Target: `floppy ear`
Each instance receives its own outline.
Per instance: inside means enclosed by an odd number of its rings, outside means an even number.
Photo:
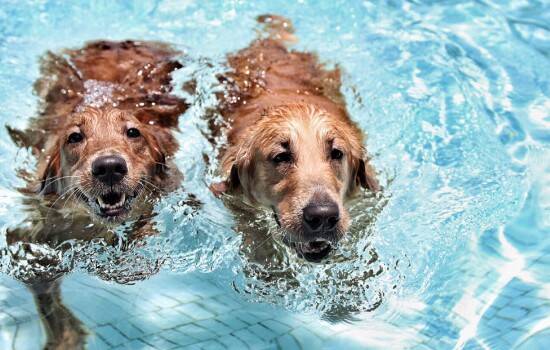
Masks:
[[[232,193],[241,190],[246,193],[246,177],[242,179],[240,174],[246,174],[251,171],[251,162],[249,149],[250,145],[246,144],[244,145],[237,145],[229,147],[226,152],[221,161],[221,167],[223,170],[223,174],[226,178],[222,181],[211,185],[210,188],[215,195],[218,196],[224,193]]]
[[[156,164],[155,166],[156,174],[162,177],[166,175],[168,170],[166,162],[166,158],[172,155],[176,152],[178,147],[175,139],[170,130],[166,128],[154,127],[152,129],[145,132],[143,134],[149,146]]]
[[[235,161],[231,167],[229,175],[226,181],[228,188],[229,191],[234,191],[238,189],[241,185],[239,174],[239,167],[237,163]]]
[[[236,164],[232,164],[230,169],[229,174],[225,180],[218,182],[212,183],[209,187],[215,196],[218,197],[225,193],[230,193],[236,191],[240,186],[240,182],[238,172],[238,168]]]
[[[41,194],[47,194],[56,193],[59,185],[57,180],[61,175],[61,167],[60,146],[57,142],[47,153],[45,160],[39,164],[37,176],[39,180],[39,186],[37,191]]]
[[[363,159],[359,159],[358,167],[355,180],[357,184],[360,184],[363,188],[367,188],[373,192],[378,192],[380,189],[378,181],[376,178],[376,173],[374,169],[369,162]]]

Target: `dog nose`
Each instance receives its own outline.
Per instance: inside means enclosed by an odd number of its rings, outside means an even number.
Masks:
[[[338,206],[334,202],[329,204],[311,204],[303,209],[303,219],[304,223],[309,230],[313,232],[327,230],[333,230],[336,226],[340,218],[339,215],[339,210]]]
[[[125,161],[122,157],[118,156],[102,156],[93,161],[92,166],[92,175],[100,181],[108,185],[112,185],[120,182],[128,172],[127,165]]]

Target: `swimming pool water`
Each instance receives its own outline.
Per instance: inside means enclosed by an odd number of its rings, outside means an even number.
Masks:
[[[0,5],[0,123],[21,128],[37,113],[38,101],[31,87],[38,77],[39,57],[47,51],[79,46],[91,39],[142,39],[166,41],[185,51],[185,67],[174,76],[179,86],[193,77],[198,81],[198,95],[189,97],[194,105],[181,119],[178,139],[182,146],[175,159],[185,176],[183,188],[158,202],[155,223],[161,234],[130,253],[99,245],[74,247],[84,258],[74,262],[67,253],[64,262],[76,264],[75,272],[62,280],[63,302],[87,328],[89,348],[291,348],[550,349],[550,21],[550,3],[543,1],[223,1],[118,2],[4,1]],[[293,21],[299,41],[294,48],[317,52],[324,63],[342,67],[345,94],[350,114],[368,134],[367,144],[385,189],[381,198],[362,198],[353,203],[354,224],[338,255],[327,264],[313,265],[289,256],[276,268],[286,273],[277,275],[275,269],[250,263],[241,252],[240,236],[235,233],[233,215],[209,191],[207,185],[215,180],[215,163],[205,164],[204,155],[215,160],[216,150],[203,135],[207,130],[206,111],[215,104],[215,92],[221,89],[214,75],[224,70],[224,55],[244,47],[255,37],[255,16],[265,13],[280,13]],[[38,349],[44,338],[31,296],[14,278],[30,274],[28,266],[14,266],[3,259],[0,278],[0,349]],[[24,184],[16,172],[36,166],[29,152],[15,147],[3,127],[0,131],[0,247],[4,247],[5,232],[25,220],[21,194],[15,189]],[[275,225],[270,219],[259,214],[254,225]],[[198,209],[185,200],[192,193],[203,204]],[[259,277],[267,273],[279,277],[269,281]],[[142,274],[153,276],[141,282]]]

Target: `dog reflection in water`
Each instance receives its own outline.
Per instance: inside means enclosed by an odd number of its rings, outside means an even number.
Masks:
[[[42,75],[35,85],[36,92],[42,101],[40,113],[25,131],[8,128],[11,137],[19,146],[30,148],[38,160],[37,175],[22,174],[29,180],[29,186],[24,190],[29,214],[27,223],[7,232],[8,254],[14,267],[23,259],[34,262],[36,269],[20,276],[32,291],[46,332],[46,349],[76,349],[85,347],[85,331],[81,323],[61,301],[59,278],[71,268],[57,266],[56,253],[49,257],[40,246],[63,250],[63,243],[70,240],[77,242],[99,240],[107,244],[118,244],[114,229],[125,223],[125,242],[134,242],[155,232],[151,222],[155,197],[179,187],[182,176],[170,161],[178,146],[172,132],[177,128],[178,118],[187,108],[186,102],[172,94],[171,73],[181,67],[176,57],[181,54],[163,43],[130,41],[118,42],[99,41],[87,44],[83,49],[65,51],[60,55],[49,53],[42,60],[41,71]]]

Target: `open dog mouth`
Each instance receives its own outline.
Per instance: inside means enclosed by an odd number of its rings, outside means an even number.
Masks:
[[[133,197],[126,194],[122,192],[111,191],[97,196],[95,198],[89,199],[91,206],[96,208],[97,213],[102,217],[110,219],[115,219],[120,217],[129,212],[131,208],[131,202]]]
[[[317,240],[307,242],[299,243],[292,243],[299,256],[310,262],[320,262],[328,256],[333,249],[332,244],[330,241],[323,239],[315,239]]]
[[[124,193],[110,192],[109,193],[99,196],[96,199],[98,205],[99,205],[101,213],[107,216],[116,216],[120,214],[124,210],[124,206],[126,201],[126,196]]]
[[[318,263],[325,259],[329,255],[333,249],[333,244],[328,239],[319,238],[306,242],[292,242],[287,235],[283,237],[283,242],[294,249],[297,252],[298,256],[310,262]],[[277,212],[273,207],[273,215],[275,219],[278,226],[281,227],[281,224]]]

